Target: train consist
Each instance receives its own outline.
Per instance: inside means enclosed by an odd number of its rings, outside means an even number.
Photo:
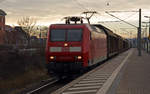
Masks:
[[[126,50],[129,48],[129,42],[125,39],[118,35],[114,33],[109,29],[99,24],[54,24],[50,26],[47,39],[46,52],[47,68],[49,73],[52,72],[59,75],[60,74],[62,75],[66,73],[78,73],[83,70],[95,65],[109,58]]]

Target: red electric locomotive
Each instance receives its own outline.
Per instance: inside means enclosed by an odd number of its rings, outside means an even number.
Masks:
[[[49,73],[54,72],[52,73],[64,75],[64,73],[77,73],[87,68],[97,64],[102,61],[107,59],[108,58],[121,52],[126,49],[127,49],[128,42],[124,41],[121,37],[113,33],[112,31],[101,25],[80,24],[79,24],[54,24],[49,27],[48,37],[47,39],[46,52],[47,68]],[[124,44],[124,48],[123,46]]]
[[[62,73],[60,74],[67,72],[76,72],[93,65],[97,63],[106,59],[107,57],[107,46],[106,35],[103,30],[100,29],[95,26],[93,26],[86,24],[53,24],[52,26],[51,24],[48,35],[46,50],[47,66],[47,67],[49,71],[51,71],[55,73]]]

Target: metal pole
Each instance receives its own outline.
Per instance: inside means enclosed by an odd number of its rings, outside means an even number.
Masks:
[[[138,35],[138,56],[141,56],[141,9],[139,9],[139,22]]]
[[[148,40],[147,39],[145,41],[146,42],[146,47],[145,47],[148,54]],[[147,27],[148,27],[148,24],[146,24],[146,32],[145,32],[145,38],[147,38]],[[150,26],[150,22],[149,22],[149,26]],[[149,28],[150,28],[150,27]],[[150,30],[150,29],[149,29]]]
[[[147,37],[147,52],[149,52],[149,43],[150,31],[150,16],[148,16],[149,20],[149,33]]]
[[[149,37],[150,35],[150,16],[149,18]]]

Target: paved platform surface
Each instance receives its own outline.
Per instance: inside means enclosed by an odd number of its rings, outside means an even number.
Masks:
[[[118,85],[116,90],[116,94],[150,94],[150,54],[145,53],[147,52],[142,51],[142,56],[138,56],[138,52],[137,49],[133,49],[133,53],[132,54],[128,59],[126,63],[127,64],[125,69],[121,77],[119,85]]]
[[[138,52],[137,49],[132,48],[132,49],[120,54],[114,58],[104,63],[103,65],[99,66],[91,71],[76,79],[70,83],[63,87],[59,89],[52,93],[53,94],[150,94],[150,54],[145,53],[147,52],[142,51],[142,56],[138,56]]]
[[[133,53],[133,49],[131,49],[127,51],[123,53],[122,53],[115,57],[109,60],[103,64],[97,67],[89,72],[78,78],[61,88],[53,92],[52,94],[113,94],[117,93],[115,91],[116,87],[119,82],[118,80],[119,80],[124,69],[125,69],[126,63],[128,59],[132,54]]]

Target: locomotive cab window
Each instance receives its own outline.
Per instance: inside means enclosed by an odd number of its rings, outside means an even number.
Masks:
[[[75,29],[71,30],[72,29],[68,30],[67,35],[67,41],[81,41],[82,37],[82,30],[80,29]]]
[[[53,29],[52,31],[51,29],[50,36],[50,40],[54,42],[57,41],[81,41],[82,39],[82,34],[83,36],[82,32],[83,33],[82,31],[84,30],[80,29]]]
[[[65,34],[66,30],[54,29],[53,30],[52,29],[50,34],[51,36],[50,37],[51,41],[65,41]]]

